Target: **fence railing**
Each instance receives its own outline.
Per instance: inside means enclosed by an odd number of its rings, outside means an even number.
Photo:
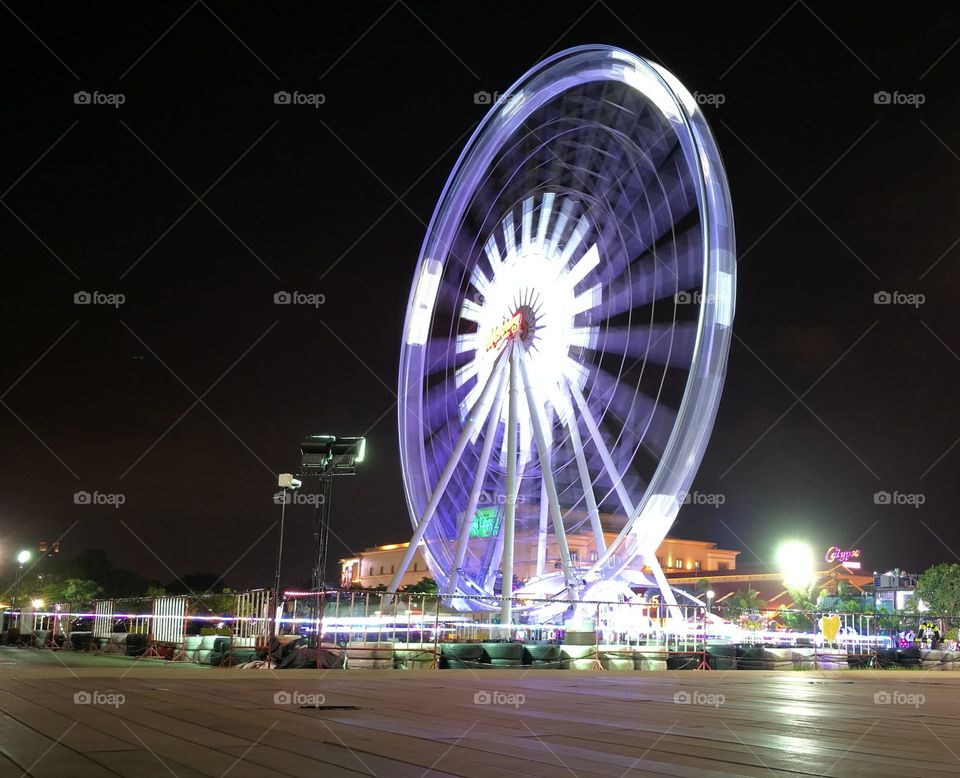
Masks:
[[[25,628],[53,634],[43,645],[55,646],[57,634],[85,633],[107,650],[120,634],[143,634],[144,655],[170,657],[172,652],[183,658],[199,644],[190,637],[213,633],[228,638],[229,652],[241,647],[248,652],[265,648],[273,637],[303,636],[315,647],[386,643],[439,654],[441,645],[473,643],[556,643],[604,646],[636,651],[657,649],[667,654],[705,654],[710,644],[732,643],[768,647],[825,647],[857,655],[913,644],[920,635],[920,622],[939,621],[941,630],[935,636],[929,628],[922,636],[936,644],[948,622],[960,622],[960,617],[940,617],[929,614],[903,616],[884,613],[845,613],[757,608],[709,607],[693,603],[674,606],[648,601],[573,601],[557,599],[514,599],[510,624],[500,623],[501,597],[455,597],[426,593],[402,593],[394,595],[372,590],[338,590],[286,592],[278,608],[272,590],[262,589],[200,598],[184,596],[99,600],[91,604],[63,603],[29,613]]]

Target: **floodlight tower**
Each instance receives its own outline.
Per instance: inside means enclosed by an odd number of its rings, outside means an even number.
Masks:
[[[301,442],[301,457],[300,478],[317,478],[319,482],[319,497],[314,522],[314,536],[313,563],[311,584],[313,590],[325,589],[325,574],[330,528],[332,485],[334,477],[356,474],[356,465],[364,461],[366,444],[365,437],[338,437],[330,435],[310,435]]]

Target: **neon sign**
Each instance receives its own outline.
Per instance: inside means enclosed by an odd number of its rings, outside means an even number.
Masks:
[[[518,311],[511,317],[506,317],[498,324],[494,326],[491,330],[487,340],[486,348],[487,352],[498,348],[504,341],[513,339],[520,331],[523,325],[523,316],[522,312]]]
[[[859,567],[859,562],[851,561],[859,559],[861,553],[861,549],[842,549],[838,546],[831,546],[827,551],[825,557],[825,561],[832,563],[838,563],[851,566]]]

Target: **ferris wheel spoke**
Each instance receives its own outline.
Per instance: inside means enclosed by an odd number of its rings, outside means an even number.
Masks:
[[[541,421],[538,403],[534,396],[533,389],[526,367],[526,356],[521,352],[518,359],[529,411],[530,421],[541,467],[542,477],[546,485],[549,505],[554,531],[559,548],[567,589],[571,589],[577,585],[572,570],[568,544],[560,510],[559,499],[552,471],[550,467],[549,456]]]
[[[389,594],[395,594],[423,536],[434,517],[438,506],[449,482],[475,429],[486,419],[491,392],[499,379],[499,375],[506,363],[501,352],[477,401],[467,418],[461,434],[447,463],[439,478],[432,495],[422,514],[410,543],[388,589]]]
[[[692,244],[699,239],[699,229],[679,233],[672,245],[668,242],[657,249],[655,253],[646,256],[629,265],[628,271],[608,281],[602,315],[610,318],[656,301],[672,297],[681,292],[688,292],[691,301],[696,301],[696,292],[703,282],[703,252]]]
[[[556,195],[554,192],[547,192],[543,197],[538,216],[536,240],[535,241],[538,246],[544,246],[547,239],[547,231]]]
[[[594,543],[599,557],[605,550],[606,546],[598,508],[593,489],[593,485],[589,469],[586,460],[576,418],[573,413],[568,413],[566,420],[567,426],[570,432],[572,448],[575,456],[584,499],[590,524],[593,532]]]
[[[595,326],[575,328],[571,332],[571,344],[603,354],[609,353],[626,356],[633,360],[674,368],[688,368],[693,356],[698,328],[697,323],[692,321],[682,321],[666,324],[657,323],[645,326],[641,325],[632,328]]]
[[[618,449],[623,449],[630,458],[641,449],[658,460],[666,446],[669,435],[676,421],[677,411],[634,385],[627,385],[601,368],[594,368],[591,373],[594,377],[594,391],[598,399],[615,418],[617,427],[620,432]]]
[[[563,198],[559,213],[550,233],[547,245],[547,254],[555,254],[557,250],[559,242],[563,237],[568,222],[574,213],[575,207],[573,201],[569,198]]]
[[[456,594],[460,573],[464,563],[473,519],[476,513],[487,472],[502,407],[507,374],[505,370],[501,372],[494,403],[490,412],[472,487],[457,538],[453,565],[449,579],[446,594],[451,597]]]

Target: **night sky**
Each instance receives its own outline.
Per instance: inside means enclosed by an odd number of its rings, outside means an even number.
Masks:
[[[64,556],[101,546],[116,563],[161,580],[199,570],[226,571],[231,586],[271,584],[278,508],[272,502],[277,472],[296,469],[303,434],[367,435],[368,457],[361,474],[334,486],[332,558],[410,536],[397,450],[396,379],[404,311],[425,226],[457,155],[486,109],[473,94],[501,91],[550,52],[585,43],[616,44],[667,66],[694,92],[718,97],[705,108],[727,167],[737,224],[739,269],[735,338],[717,423],[693,489],[725,502],[683,508],[672,533],[742,550],[741,564],[769,565],[778,540],[801,536],[817,547],[862,545],[865,569],[917,569],[958,558],[960,327],[955,311],[960,262],[960,114],[957,110],[960,10],[949,4],[898,6],[886,13],[862,5],[790,4],[485,3],[279,4],[250,8],[202,1],[144,6],[2,4],[0,31],[4,108],[0,221],[3,275],[0,338],[0,577],[10,576],[16,549],[61,537]],[[284,582],[309,579],[310,508],[289,511]],[[74,504],[77,491],[124,495],[121,508]],[[277,91],[323,94],[322,106],[274,104]],[[325,296],[322,306],[273,304],[280,290]],[[73,303],[80,291],[125,295],[123,305]],[[120,94],[124,104],[76,104],[76,92]],[[924,504],[875,505],[877,491]],[[879,291],[916,303],[874,304]],[[899,93],[887,103],[874,101],[876,92]]]

